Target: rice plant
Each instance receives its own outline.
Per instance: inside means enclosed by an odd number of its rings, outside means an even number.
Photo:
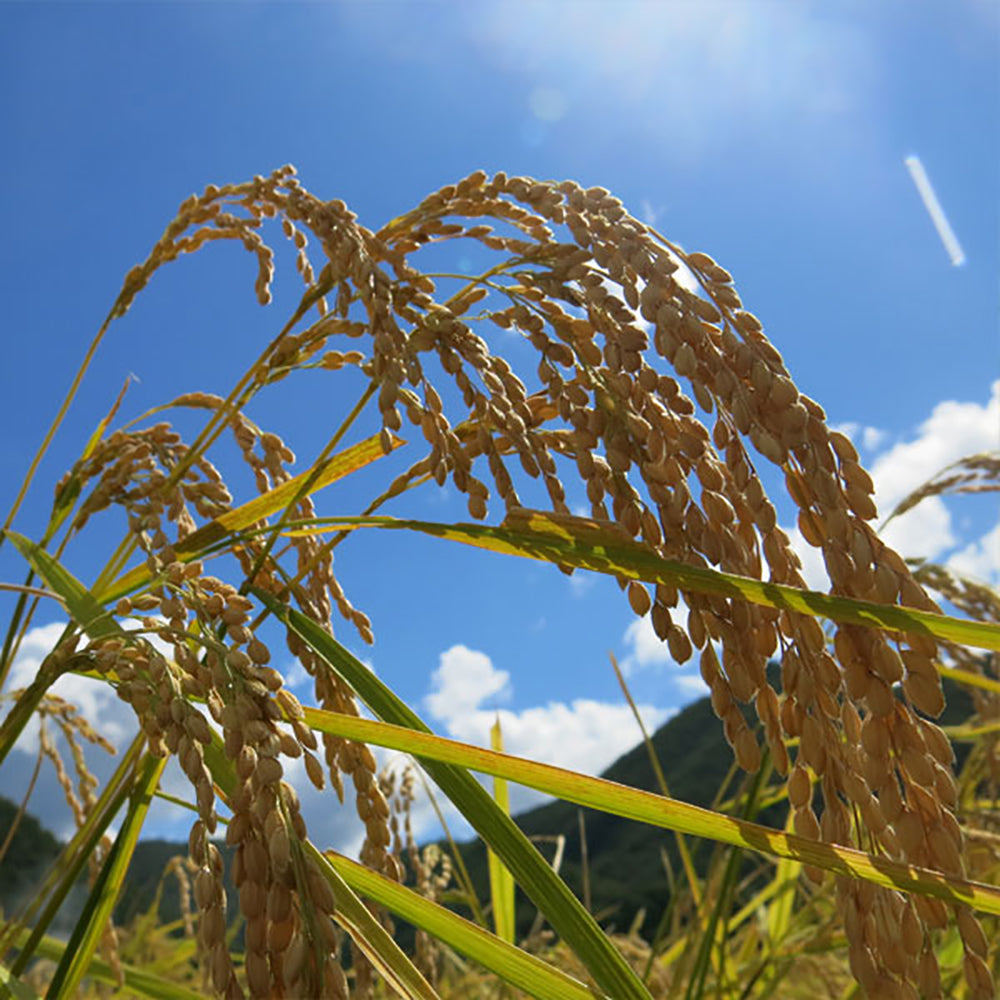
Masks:
[[[130,271],[6,517],[0,541],[21,553],[28,573],[6,633],[0,676],[5,679],[39,601],[56,601],[70,622],[29,688],[5,692],[0,761],[33,716],[68,719],[49,687],[68,670],[101,680],[132,708],[141,729],[103,789],[84,779],[74,796],[77,830],[30,906],[4,923],[2,977],[15,995],[61,997],[116,988],[132,996],[309,997],[437,996],[648,997],[848,995],[856,988],[869,997],[994,997],[997,845],[990,819],[996,780],[998,597],[932,566],[912,567],[878,537],[872,482],[849,439],[828,426],[822,406],[802,393],[725,269],[704,253],[686,251],[634,217],[606,190],[477,171],[372,232],[340,201],[314,197],[288,166],[243,184],[212,185],[185,200],[147,258]],[[334,570],[333,553],[375,531],[418,532],[429,538],[611,575],[680,664],[696,656],[743,782],[712,810],[439,737],[337,638],[344,627],[371,643],[374,626]],[[299,305],[231,388],[182,394],[142,419],[116,427],[116,404],[57,485],[46,530],[35,539],[17,531],[17,516],[41,462],[104,335],[163,266],[216,240],[237,241],[257,260],[256,298],[270,303],[275,253],[266,240],[278,226],[294,246],[304,291]],[[656,937],[609,936],[521,831],[472,771],[721,845],[705,877],[686,864]],[[189,865],[175,866],[193,917],[167,932],[149,920],[117,929],[110,918],[150,805],[171,757],[190,781]],[[372,745],[409,752],[490,847],[494,920],[462,918],[439,902],[460,861],[420,850],[403,828],[414,786],[379,774]],[[289,443],[250,419],[255,400],[283,380],[348,373],[364,385],[317,456],[299,473]],[[349,788],[366,836],[357,862],[312,841],[286,768],[300,757],[309,780],[339,809]],[[359,510],[320,512],[318,491],[399,451],[412,459]],[[94,580],[80,581],[63,564],[67,544],[112,508],[128,527]],[[804,538],[823,554],[831,591],[810,592],[764,483],[784,484]],[[449,483],[466,499],[470,523],[434,523],[405,516],[411,492]],[[951,735],[930,721],[943,710],[942,671],[975,688],[979,718]],[[494,262],[477,274],[438,273],[420,259],[458,241],[474,241]],[[995,455],[928,484],[913,501],[951,489],[997,488]],[[312,703],[303,706],[271,663],[273,633],[312,679]],[[68,942],[48,933],[64,898],[85,870],[90,893]],[[536,905],[545,929],[518,943],[508,910],[515,883]],[[518,372],[495,348],[513,330],[537,351],[537,369]],[[791,828],[777,831],[753,822],[764,797],[787,796]],[[192,410],[205,418],[188,441],[163,416]],[[953,771],[952,737],[977,741],[960,781]],[[233,456],[248,470],[256,495],[236,497],[227,484],[247,474],[224,464]],[[591,516],[571,514],[565,483],[585,489]],[[392,934],[392,914],[419,929],[409,951]],[[223,847],[227,845],[238,914],[226,902]],[[968,617],[941,615],[929,587]],[[755,882],[741,874],[746,856],[761,858]],[[780,662],[778,691],[765,668]]]

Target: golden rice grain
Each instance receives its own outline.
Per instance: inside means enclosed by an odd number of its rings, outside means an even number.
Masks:
[[[521,483],[537,477],[557,515],[569,514],[562,472],[575,466],[593,509],[659,558],[802,587],[801,565],[764,489],[762,463],[779,466],[804,539],[821,552],[836,594],[928,609],[935,607],[904,561],[873,534],[873,485],[849,439],[828,427],[823,409],[799,390],[757,318],[743,309],[731,275],[705,253],[686,253],[632,218],[606,190],[477,172],[442,189],[374,235],[341,202],[317,199],[285,168],[242,185],[213,186],[187,200],[148,258],[128,274],[116,310],[120,315],[160,266],[220,235],[241,242],[257,259],[256,294],[268,301],[274,261],[259,227],[274,217],[296,249],[296,267],[315,299],[320,318],[276,339],[254,372],[260,386],[305,367],[360,368],[375,390],[384,451],[391,451],[405,414],[420,430],[427,449],[386,495],[395,495],[426,477],[455,484],[476,520],[489,514],[488,501],[519,508]],[[332,957],[320,966],[293,927],[295,910],[269,917],[276,949],[268,966],[260,893],[290,888],[292,839],[306,836],[297,799],[283,783],[283,759],[302,755],[310,782],[324,785],[316,737],[250,621],[255,604],[237,588],[180,561],[180,542],[235,503],[218,470],[167,425],[112,432],[97,442],[76,473],[83,489],[74,528],[110,505],[120,506],[157,586],[118,602],[115,613],[156,633],[168,618],[175,663],[143,644],[97,645],[99,670],[119,675],[119,695],[133,707],[154,751],[176,754],[196,793],[200,815],[189,841],[191,858],[212,875],[194,895],[214,932],[222,860],[205,838],[215,825],[213,784],[200,753],[213,731],[187,699],[204,696],[240,780],[228,832],[247,922],[247,983],[255,996],[284,987],[346,997],[344,974]],[[891,643],[875,629],[839,625],[829,652],[826,634],[812,616],[754,610],[735,597],[701,595],[630,581],[626,596],[680,664],[699,648],[702,674],[737,761],[751,771],[760,765],[760,747],[736,702],[753,702],[777,770],[786,773],[796,830],[865,848],[874,834],[885,849],[960,870],[962,851],[948,736],[917,721],[916,711],[935,716],[944,707],[933,639],[917,634]],[[852,970],[867,989],[905,997],[937,976],[923,953],[912,968],[922,931],[940,924],[941,910],[926,901],[899,910],[893,897],[857,892],[858,920],[842,897]],[[333,571],[332,546],[302,531],[288,539],[294,569],[288,574],[264,536],[245,538],[235,554],[248,581],[288,597],[326,630],[335,609],[366,642],[374,639],[370,620],[351,605]],[[322,736],[330,781],[342,798],[342,774],[352,774],[365,833],[364,863],[392,873],[390,814],[367,746]],[[229,427],[259,491],[290,481],[295,457],[288,444],[218,397],[193,392],[175,403],[205,409]],[[516,273],[498,268],[487,285],[472,280],[448,302],[436,302],[439,284],[410,261],[425,243],[465,238],[518,261]],[[535,396],[474,327],[481,322],[518,331],[539,355]],[[288,648],[311,677],[321,709],[356,714],[353,695],[298,637],[289,635]],[[925,494],[974,485],[990,470],[980,463],[928,487]],[[219,947],[212,953],[214,987],[225,996],[240,988]],[[966,975],[972,992],[984,988],[976,932],[968,929]],[[772,690],[764,667],[781,649],[782,699]],[[696,295],[676,280],[677,261],[685,261],[701,283]],[[288,512],[305,523],[315,516],[313,500],[304,496]],[[330,350],[333,337],[366,338],[356,351]],[[215,636],[197,656],[179,635]],[[823,822],[815,816],[808,767],[817,775]],[[296,888],[327,903],[320,879]],[[796,765],[789,770],[786,740],[801,738]],[[900,945],[888,932],[895,918],[908,928]],[[684,391],[665,366],[690,381]],[[904,703],[891,691],[902,680]]]

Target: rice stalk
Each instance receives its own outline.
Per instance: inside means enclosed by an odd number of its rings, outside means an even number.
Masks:
[[[364,739],[313,730],[257,630],[268,612],[282,619],[288,649],[312,678],[318,711],[363,722],[334,637],[335,616],[370,643],[374,625],[352,602],[333,569],[332,551],[358,526],[405,527],[616,576],[633,613],[646,616],[678,664],[695,657],[738,766],[757,774],[766,755],[787,782],[799,855],[829,862],[852,975],[871,997],[937,996],[943,987],[934,941],[956,929],[967,997],[994,995],[987,938],[968,906],[992,896],[960,891],[970,856],[948,737],[929,720],[943,709],[939,641],[963,670],[975,672],[965,643],[996,650],[996,606],[989,594],[908,565],[877,535],[872,481],[847,437],[829,428],[821,405],[801,393],[758,318],[744,307],[731,275],[707,254],[686,251],[634,217],[605,189],[476,171],[373,232],[341,201],[318,199],[285,167],[242,184],[212,185],[185,200],[145,260],[131,270],[26,475],[2,528],[41,580],[65,601],[73,626],[0,727],[0,752],[5,755],[62,670],[95,672],[136,712],[146,751],[160,762],[174,756],[191,784],[197,812],[189,840],[201,959],[209,987],[220,997],[371,994],[372,984],[344,973],[335,904],[285,769],[301,757],[310,781],[343,797],[350,777],[367,869],[397,881],[403,876],[373,755]],[[256,298],[270,303],[275,253],[264,235],[275,225],[292,244],[305,291],[291,316],[226,394],[191,393],[172,404],[205,411],[205,424],[189,443],[156,413],[113,430],[121,395],[56,489],[47,527],[36,543],[13,530],[34,476],[110,323],[122,319],[159,268],[219,240],[236,241],[257,261]],[[482,818],[492,845],[563,920],[562,934],[586,972],[616,996],[650,996],[623,956],[634,944],[610,942],[485,802],[476,800],[466,771],[440,769],[455,795]],[[249,405],[276,382],[345,371],[360,375],[363,388],[306,472],[293,476],[296,455],[283,439],[250,419]],[[400,446],[404,418],[415,429],[414,461],[356,518],[320,518],[314,495],[341,457],[332,455],[344,431],[370,420],[366,457],[354,453],[341,475]],[[454,485],[474,522],[503,511],[503,527],[430,524],[374,518],[371,511],[429,482]],[[65,547],[109,508],[122,513],[128,529],[90,588],[73,579],[60,562]],[[230,953],[217,832],[217,753],[236,777],[226,835],[247,933],[241,962]],[[779,474],[805,540],[821,552],[832,584],[829,595],[806,594],[800,564],[763,485]],[[472,276],[420,268],[422,248],[472,240],[496,262]],[[995,488],[995,458],[979,456],[933,480],[914,498]],[[259,495],[239,505],[227,486],[216,443],[228,431]],[[490,345],[501,331],[513,331],[535,350],[537,369],[518,371]],[[30,617],[24,591],[5,640],[0,675],[5,678]],[[567,480],[587,492],[588,525],[569,514]],[[904,871],[937,872],[947,890],[909,897],[898,888],[927,888],[930,876],[906,879]],[[868,855],[895,874],[880,881],[871,860],[862,879],[843,859]],[[971,615],[962,622],[940,615],[928,587]],[[90,829],[102,799],[79,795],[81,829]],[[204,560],[226,553],[230,581],[208,574]],[[409,727],[412,713],[380,690],[378,700]],[[780,694],[765,673],[771,659],[781,662]],[[760,724],[762,743],[742,713],[751,704]],[[748,846],[793,842],[771,833]],[[815,616],[835,621],[830,643]]]

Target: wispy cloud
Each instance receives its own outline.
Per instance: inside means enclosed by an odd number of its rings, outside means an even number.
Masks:
[[[966,260],[965,254],[938,199],[924,167],[919,157],[911,154],[904,161],[925,207],[950,258],[952,265],[961,266]]]

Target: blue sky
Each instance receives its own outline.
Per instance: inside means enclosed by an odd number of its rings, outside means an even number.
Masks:
[[[341,198],[374,230],[439,187],[480,168],[608,187],[637,215],[689,250],[705,250],[733,273],[746,305],[760,317],[800,387],[850,430],[875,473],[881,509],[964,452],[997,447],[1000,422],[996,281],[998,270],[998,14],[991,2],[588,2],[0,3],[0,126],[4,140],[0,207],[7,226],[0,263],[4,309],[0,507],[5,510],[125,272],[145,255],[188,193],[295,163],[303,184],[324,198]],[[348,595],[373,618],[378,642],[362,655],[442,732],[481,742],[497,708],[514,751],[598,771],[638,739],[607,661],[610,649],[627,665],[633,693],[653,725],[699,693],[694,668],[672,665],[609,581],[567,578],[545,567],[422,540],[370,535],[343,545],[336,567]],[[36,534],[55,483],[129,374],[137,376],[121,412],[128,418],[191,388],[224,392],[280,324],[299,293],[292,257],[280,254],[276,304],[263,310],[253,301],[253,263],[238,248],[211,247],[162,271],[108,337],[17,525]],[[930,554],[997,580],[995,504],[967,501],[917,510],[890,537],[907,555]],[[315,454],[352,400],[279,390],[252,415],[284,435],[303,459]],[[967,258],[953,267],[903,162],[919,155]],[[430,489],[391,511],[440,520],[465,518],[458,497]],[[116,532],[96,522],[91,541],[73,548],[69,563],[84,580],[94,577]],[[324,496],[323,513],[353,513],[364,503],[374,478]],[[128,729],[118,705],[81,688],[89,713]],[[0,771],[0,793],[23,788],[25,754]],[[69,813],[43,802],[55,786],[46,777],[36,807],[64,832]],[[24,570],[8,546],[0,550],[0,580],[20,580]],[[28,677],[51,631],[36,633],[18,670]],[[346,818],[317,820],[331,840],[350,841]],[[154,829],[177,835],[184,825],[161,810]],[[53,609],[42,609],[39,626],[56,622]]]

